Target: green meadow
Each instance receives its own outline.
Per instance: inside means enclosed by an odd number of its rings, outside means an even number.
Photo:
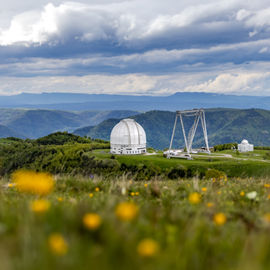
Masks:
[[[19,192],[16,187],[8,184],[8,179],[2,179],[0,197],[0,251],[1,269],[18,269],[22,270],[41,269],[253,269],[269,269],[270,265],[270,195],[270,179],[230,179],[226,181],[200,180],[196,179],[167,181],[158,180],[142,181],[133,181],[123,177],[109,182],[102,178],[68,177],[55,177],[54,191],[44,197]],[[128,220],[119,219],[116,213],[117,206],[123,202],[131,202],[139,208],[137,214]],[[83,218],[88,213],[97,214],[101,221],[94,230],[84,226]],[[156,248],[146,255],[139,251],[138,247],[145,238],[155,242]],[[54,234],[60,235],[65,244],[58,251],[51,247],[49,239]],[[46,200],[51,207],[34,210],[30,203],[36,200]],[[214,220],[219,212],[226,219]],[[200,195],[196,200],[192,199],[191,194]]]
[[[229,150],[219,151],[209,155],[194,155],[192,160],[174,158],[166,159],[161,152],[152,155],[138,156],[114,156],[109,153],[109,144],[101,140],[93,140],[64,133],[57,133],[35,140],[23,140],[12,138],[0,140],[0,252],[1,270],[70,269],[203,269],[270,269],[270,175],[269,150],[258,150],[248,154],[242,154]]]

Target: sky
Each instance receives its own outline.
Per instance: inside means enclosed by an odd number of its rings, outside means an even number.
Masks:
[[[270,96],[270,0],[165,0],[82,0],[78,1],[18,0],[10,0],[0,2],[0,95],[11,95],[21,93],[60,92],[143,95],[168,95],[178,92],[202,92],[249,95],[261,95]]]

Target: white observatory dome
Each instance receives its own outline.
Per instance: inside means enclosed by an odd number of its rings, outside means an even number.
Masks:
[[[249,144],[248,141],[249,140],[243,139],[241,143],[241,144],[245,144],[243,145]]]
[[[144,130],[141,125],[136,122],[135,120],[131,119],[123,119],[112,129],[110,137],[111,151],[112,154],[128,154],[132,155],[146,153],[146,135]]]

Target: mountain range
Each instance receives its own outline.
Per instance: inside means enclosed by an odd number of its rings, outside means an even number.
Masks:
[[[111,118],[125,118],[136,114],[139,112],[131,111],[93,111],[73,112],[54,110],[28,109],[0,109],[0,138],[7,137],[30,138],[32,139],[44,136],[56,131],[72,131],[77,128],[87,125],[96,125],[105,120]]]
[[[90,111],[103,110],[107,111],[114,110],[132,110],[144,112],[152,110],[162,110],[173,111],[185,109],[202,108],[236,108],[240,109],[249,108],[253,108],[270,109],[270,97],[254,96],[243,96],[219,94],[207,93],[185,92],[179,92],[172,95],[164,96],[146,96],[118,95],[96,94],[57,93],[47,93],[35,94],[23,93],[18,95],[8,96],[0,96],[0,108],[25,108],[48,109],[70,111]]]
[[[270,146],[270,111],[258,109],[248,109],[244,110],[234,109],[209,109],[205,111],[209,142],[210,146],[223,143],[238,142],[245,138],[255,145],[266,146]],[[137,121],[145,130],[147,137],[147,143],[149,147],[153,147],[157,149],[163,149],[169,147],[170,140],[175,118],[175,113],[167,111],[151,111],[144,113],[130,117]],[[74,133],[83,136],[87,135],[93,138],[97,138],[109,140],[111,131],[114,125],[118,123],[120,119],[108,119],[95,126],[89,126],[75,130]],[[174,145],[175,148],[184,147],[184,142],[180,123],[178,123],[175,136]],[[199,122],[199,124],[196,135],[194,139],[194,146],[203,146],[204,144],[202,129]],[[186,133],[193,123],[193,117],[185,117],[184,122]]]

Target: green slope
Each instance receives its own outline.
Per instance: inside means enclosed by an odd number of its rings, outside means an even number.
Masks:
[[[209,140],[209,144],[212,145],[233,142],[239,142],[244,138],[245,138],[255,145],[270,145],[270,111],[255,109],[240,110],[232,109],[210,109],[206,111],[206,118]],[[133,118],[144,127],[147,135],[147,140],[148,146],[160,149],[168,147],[175,117],[175,113],[164,111],[152,111],[134,116]],[[110,133],[114,125],[120,121],[116,119],[109,119],[94,127],[86,127],[75,132],[73,132],[82,136],[86,135],[94,138],[109,139]],[[179,123],[174,142],[174,147],[183,147],[184,142]],[[199,126],[193,143],[198,146],[203,144],[202,129],[200,125]],[[190,128],[194,120],[190,117],[185,120],[186,131]]]
[[[73,112],[50,110],[39,110],[17,109],[0,109],[0,124],[11,130],[13,130],[14,134],[12,136],[17,135],[17,137],[37,138],[43,136],[44,136],[53,132],[66,130],[70,131],[83,126],[90,125],[96,125],[108,118],[119,118],[128,117],[137,114],[137,112],[131,111],[95,111]],[[8,134],[3,127],[0,131],[0,137],[11,136],[11,131]]]

